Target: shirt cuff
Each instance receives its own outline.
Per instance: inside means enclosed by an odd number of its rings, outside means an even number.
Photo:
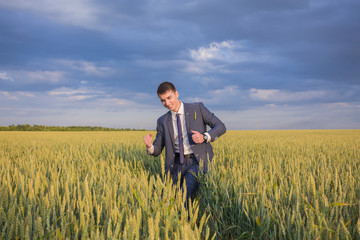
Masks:
[[[154,147],[152,144],[151,147],[146,149],[148,154],[150,154],[150,155],[154,153]]]
[[[205,132],[204,134],[208,137],[207,142],[207,143],[211,141],[211,137],[209,133]]]

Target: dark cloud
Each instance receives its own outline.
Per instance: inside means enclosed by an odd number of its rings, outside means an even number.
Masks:
[[[52,108],[46,102],[55,107],[54,112],[70,116],[70,111],[82,110],[85,116],[99,116],[88,109],[94,108],[99,112],[105,111],[104,116],[110,112],[118,114],[122,111],[134,111],[136,116],[141,116],[140,109],[162,109],[155,94],[158,84],[163,81],[173,81],[179,89],[181,98],[187,101],[204,101],[213,111],[224,111],[223,116],[230,119],[232,110],[245,114],[270,116],[275,120],[266,128],[276,128],[277,118],[268,111],[278,113],[288,124],[278,123],[291,128],[297,124],[302,127],[315,126],[316,115],[322,108],[337,109],[331,117],[336,118],[336,112],[349,117],[348,125],[360,127],[353,122],[360,117],[360,71],[357,64],[360,60],[360,51],[357,45],[360,40],[360,3],[354,0],[338,1],[325,0],[309,1],[266,0],[256,1],[208,1],[203,0],[174,2],[158,1],[113,1],[101,2],[93,0],[68,2],[59,1],[51,4],[42,0],[36,0],[31,4],[22,0],[7,1],[0,1],[0,101],[19,111],[11,120],[27,115],[24,109],[32,107],[31,116],[36,122],[36,115],[42,115]],[[310,117],[303,120],[297,116],[306,112]],[[155,119],[160,112],[156,110],[151,117]],[[343,126],[339,117],[336,123]],[[80,115],[74,120],[79,121]]]

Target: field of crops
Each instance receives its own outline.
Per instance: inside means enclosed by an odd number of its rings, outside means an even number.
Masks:
[[[0,239],[194,239],[360,239],[360,130],[296,130],[290,131],[229,131],[214,143],[215,159],[207,175],[200,175],[201,186],[196,199],[189,211],[184,209],[184,200],[169,183],[163,181],[163,157],[155,158],[146,154],[142,138],[148,132],[142,131],[114,132],[0,132]]]

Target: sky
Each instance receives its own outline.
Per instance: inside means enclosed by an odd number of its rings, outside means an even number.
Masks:
[[[207,0],[183,0],[179,1],[145,0],[102,0],[0,0],[0,126],[23,124],[57,126],[97,126],[117,128],[156,129],[156,119],[168,111],[161,104],[156,94],[157,86],[164,81],[174,82],[182,102],[203,102],[208,109],[221,119],[229,130],[277,129],[359,129],[360,123],[360,0],[227,0],[223,1]]]

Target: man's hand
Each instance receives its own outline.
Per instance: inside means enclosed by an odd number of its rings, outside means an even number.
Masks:
[[[194,142],[198,144],[198,143],[202,143],[204,142],[204,138],[203,134],[200,133],[196,131],[191,130],[192,134],[193,132],[192,138]]]
[[[145,138],[143,138],[145,145],[146,143],[146,148],[151,148],[152,144],[152,134],[149,134],[143,137]]]

